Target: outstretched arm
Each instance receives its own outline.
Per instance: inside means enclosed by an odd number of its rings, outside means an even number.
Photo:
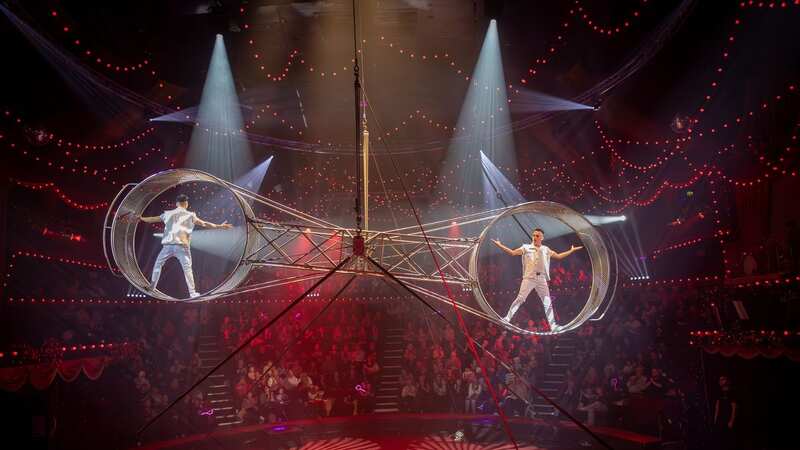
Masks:
[[[221,228],[224,229],[228,229],[232,228],[232,225],[227,223],[227,220],[220,224],[215,224],[211,222],[205,221],[199,218],[195,217],[194,222],[197,225],[208,228],[217,229]]]
[[[506,253],[513,256],[519,256],[523,254],[523,250],[522,247],[513,250],[506,246],[502,244],[499,240],[495,239],[491,241],[502,250]]]
[[[128,223],[134,223],[140,221],[148,223],[157,223],[162,222],[161,216],[143,216],[137,215],[132,212],[127,212],[122,214],[118,218],[121,222]]]
[[[556,259],[562,259],[583,248],[583,246],[576,246],[572,245],[570,249],[566,251],[559,253],[555,252],[551,250],[550,257]]]
[[[139,220],[148,223],[158,223],[162,222],[161,217],[159,216],[139,216]]]

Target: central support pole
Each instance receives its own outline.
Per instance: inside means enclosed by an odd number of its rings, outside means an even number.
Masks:
[[[361,91],[358,57],[356,50],[353,69],[354,77],[355,103],[355,123],[356,137],[355,141],[356,151],[356,196],[355,200],[356,226],[357,236],[361,236],[363,228],[363,213],[362,206],[364,202],[364,188],[363,159],[362,132],[361,128],[362,122]]]
[[[368,239],[367,233],[369,229],[369,132],[367,126],[366,111],[364,110],[362,115],[362,119],[361,123],[362,129],[361,135],[362,139],[361,146],[362,158],[361,156],[362,174],[363,177],[362,184],[361,209],[363,214],[363,227],[366,232],[364,238]]]
[[[358,17],[356,7],[358,1],[352,0],[353,24],[353,33],[354,55],[353,61],[355,117],[356,174],[355,218],[356,222],[356,232],[353,238],[353,256],[365,256],[365,239],[362,232],[364,228],[362,223],[366,209],[365,180],[365,168],[368,164],[364,150],[362,131],[362,120],[364,120],[362,110],[362,91],[360,79],[359,56],[357,31],[358,27]]]
[[[364,213],[367,211],[367,202],[365,176],[365,169],[368,165],[367,153],[364,150],[361,127],[362,123],[361,112],[361,89],[359,77],[359,72],[358,59],[356,55],[354,67],[356,110],[356,192],[355,203],[356,225],[355,236],[353,236],[353,255],[358,256],[365,256],[365,237],[363,232],[366,222]],[[368,140],[368,136],[363,139]]]

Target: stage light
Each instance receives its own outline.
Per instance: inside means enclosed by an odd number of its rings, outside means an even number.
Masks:
[[[618,223],[618,225],[607,228],[607,234],[610,243],[614,246],[619,264],[620,271],[630,276],[632,281],[646,280],[650,277],[646,261],[648,257],[642,256],[644,252],[642,248],[636,223],[633,217],[629,219],[627,215],[622,215],[618,216],[586,216],[595,225],[603,222],[610,223]],[[639,277],[635,279],[631,277]]]
[[[625,215],[609,216],[605,216],[587,215],[585,216],[589,221],[591,223],[595,226],[627,221]]]
[[[599,111],[600,106],[590,106],[528,89],[518,89],[516,96],[511,104],[511,107],[515,113],[530,113],[541,112],[589,110]]]
[[[248,139],[241,130],[244,126],[241,109],[235,87],[222,36],[218,34],[215,43],[208,69],[201,100],[197,113],[196,124],[192,132],[187,159],[187,166],[205,171],[229,181],[233,181],[247,172],[253,165]],[[183,117],[188,114],[184,111],[180,113]]]
[[[455,207],[490,207],[496,203],[496,195],[486,184],[482,160],[487,157],[496,165],[511,169],[508,176],[513,176],[513,170],[517,165],[513,135],[510,131],[511,121],[500,44],[496,21],[491,20],[487,29],[477,62],[474,67],[467,92],[461,108],[455,130],[462,130],[453,136],[449,144],[447,155],[441,169],[442,173],[453,173],[453,178],[447,185],[441,184],[437,187],[439,197],[453,198]],[[474,194],[483,191],[483,197]]]
[[[683,135],[691,132],[691,128],[690,128],[692,121],[689,116],[677,114],[670,123],[670,127],[674,133]]]
[[[226,190],[214,193],[207,201],[199,202],[194,205],[199,216],[216,223],[226,220],[235,226],[228,230],[198,229],[193,232],[192,249],[197,252],[201,252],[213,257],[195,261],[195,271],[205,276],[218,277],[228,269],[242,250],[246,239],[246,225],[239,221],[244,219],[240,217],[225,217],[219,216],[219,211],[223,211],[235,201]],[[250,191],[259,192],[263,180],[273,160],[273,156],[271,156],[251,169],[245,174],[235,179],[234,184]],[[248,203],[252,204],[252,199],[245,199]]]

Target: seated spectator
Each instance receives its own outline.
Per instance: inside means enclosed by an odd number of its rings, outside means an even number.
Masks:
[[[513,416],[524,416],[529,399],[529,391],[527,383],[523,380],[519,379],[511,373],[507,378],[507,392],[504,399],[507,413]]]
[[[660,369],[654,367],[651,370],[651,375],[649,384],[644,392],[646,395],[655,396],[659,396],[665,393],[665,381],[662,376]]]
[[[474,374],[471,374],[467,381],[467,388],[465,402],[465,413],[476,413],[478,400],[480,396],[483,391],[482,383],[477,380]]]
[[[354,397],[354,414],[367,414],[373,411],[375,396],[372,386],[368,379],[366,379],[356,386],[356,393]]]
[[[284,387],[288,393],[292,393],[297,389],[301,382],[300,378],[296,376],[293,369],[289,369],[285,379],[284,380]]]
[[[255,367],[256,366],[252,364],[248,366],[247,375],[248,383],[252,383],[259,379],[261,377]]]
[[[454,372],[450,372],[447,377],[447,382],[449,387],[450,403],[450,412],[461,412],[462,405],[465,405],[466,393],[466,385],[460,376],[456,376]]]
[[[235,386],[235,393],[238,398],[244,398],[250,390],[250,385],[247,381],[247,377],[243,376]]]
[[[461,360],[460,360],[456,351],[451,351],[450,356],[448,360],[447,366],[456,370],[461,371],[462,367],[462,365]]]
[[[248,424],[258,423],[259,419],[258,408],[258,400],[252,390],[247,393],[242,401],[241,406],[237,414],[242,421]]]
[[[596,417],[598,413],[604,413],[608,411],[605,396],[605,391],[601,385],[593,388],[587,387],[582,390],[577,409],[587,413],[587,419],[586,424],[593,427],[596,423]]]
[[[380,370],[380,366],[377,361],[375,355],[370,355],[367,360],[364,366],[364,371],[365,375],[370,382],[374,384],[377,379],[378,374]]]
[[[644,373],[644,367],[640,365],[636,367],[635,372],[628,380],[627,384],[628,392],[632,394],[640,394],[644,392],[650,385],[650,381]]]
[[[144,370],[140,370],[137,375],[134,381],[135,387],[142,396],[146,394],[151,388],[150,383],[147,378]]]
[[[307,398],[307,403],[309,407],[314,413],[315,417],[326,416],[328,412],[327,410],[324,397],[324,392],[318,386],[311,384],[308,388],[306,392]]]
[[[417,407],[417,388],[412,379],[409,379],[403,387],[401,391],[400,406],[400,410],[403,412],[412,412],[416,411]]]
[[[415,362],[416,358],[416,349],[412,343],[408,343],[404,351],[403,358],[403,363],[409,366],[413,366]]]
[[[434,412],[444,412],[447,410],[448,398],[448,392],[446,380],[443,375],[440,373],[434,377],[432,388],[433,394]]]

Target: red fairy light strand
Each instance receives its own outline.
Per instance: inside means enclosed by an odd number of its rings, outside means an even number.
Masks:
[[[304,135],[303,130],[299,127],[295,127],[292,123],[281,117],[278,111],[274,110],[270,104],[266,104],[255,114],[254,118],[245,124],[245,129],[249,129],[254,128],[257,122],[265,117],[269,117],[287,128],[291,132],[300,137]],[[330,142],[327,142],[329,146],[334,145]]]
[[[708,89],[703,96],[698,107],[696,107],[696,117],[690,117],[690,129],[694,129],[700,126],[700,116],[705,113],[708,106],[715,97],[713,93],[719,88],[720,84],[719,77],[724,73],[725,67],[729,60],[730,52],[728,46],[736,42],[736,35],[741,29],[741,19],[737,17],[732,21],[732,31],[729,32],[725,40],[726,45],[722,47],[721,56],[721,62],[715,66],[712,79],[708,84]],[[662,141],[665,139],[657,139]],[[630,139],[625,140],[630,141]]]
[[[15,266],[18,258],[32,258],[50,262],[55,262],[74,265],[95,270],[107,270],[109,266],[91,262],[71,258],[48,255],[32,251],[17,251],[11,254],[11,261],[8,266],[8,270],[6,274],[6,279],[4,282],[4,287],[7,287],[12,275],[13,269]]]
[[[55,10],[51,10],[50,17],[58,22],[57,25],[61,34],[68,40],[75,51],[87,60],[111,73],[145,73],[153,77],[157,77],[157,73],[148,58],[143,58],[140,62],[129,64],[119,63],[118,61],[114,61],[108,56],[100,56],[101,53],[108,54],[111,52],[102,52],[87,46],[75,30],[75,25],[67,22],[59,12]]]
[[[150,127],[131,136],[124,137],[113,143],[107,144],[91,144],[79,142],[60,136],[41,130],[44,134],[48,141],[48,145],[54,145],[60,147],[66,147],[65,156],[73,156],[72,151],[112,150],[123,149],[142,140],[151,135],[155,132],[155,127]],[[21,117],[16,115],[11,111],[7,109],[3,112],[3,117],[11,121],[16,125],[22,127],[26,127],[25,122]]]
[[[637,288],[648,287],[667,286],[686,285],[709,284],[717,284],[722,281],[722,277],[718,275],[697,276],[677,278],[673,279],[655,280],[636,282],[625,282],[620,285],[624,288]]]
[[[800,6],[800,0],[784,1],[761,1],[747,0],[749,1],[739,3],[740,8],[745,9],[749,8],[756,9],[774,9],[779,8],[783,9],[787,8],[791,6]]]
[[[719,238],[726,235],[730,235],[730,230],[717,230],[712,236],[704,237],[699,237],[687,240],[654,250],[651,254],[651,258],[655,259],[661,256],[665,253],[673,250],[685,248],[698,244],[705,241]]]
[[[614,25],[603,25],[598,23],[582,5],[579,0],[574,0],[575,6],[570,10],[570,14],[576,17],[586,24],[589,28],[595,32],[608,37],[612,37],[621,33],[628,29],[634,20],[640,19],[641,13],[638,8],[624,15],[624,19],[619,23]],[[642,8],[648,6],[648,0],[640,0]]]
[[[80,160],[73,158],[69,161],[59,161],[39,155],[39,151],[31,149],[25,149],[15,143],[11,142],[6,145],[12,149],[16,150],[23,156],[30,158],[62,173],[86,175],[98,178],[102,181],[111,183],[113,185],[119,184],[117,180],[110,178],[111,175],[136,166],[147,159],[159,156],[165,161],[169,162],[169,167],[174,167],[174,161],[171,161],[167,155],[160,155],[163,149],[154,147],[133,159],[105,168],[95,168],[85,164],[81,164]],[[4,137],[0,135],[0,141]]]
[[[92,211],[105,208],[108,206],[108,202],[102,202],[91,204],[80,203],[70,198],[58,187],[52,182],[39,183],[22,181],[14,179],[10,179],[14,184],[18,186],[37,191],[48,190],[54,193],[67,205],[75,209],[87,211]]]
[[[620,284],[624,288],[646,288],[662,286],[680,286],[695,285],[718,284],[724,280],[723,276],[715,275],[707,275],[703,276],[692,276],[672,279],[643,281],[639,282],[627,282]],[[730,284],[728,287],[739,289],[759,287],[768,287],[783,286],[798,283],[800,283],[800,276],[792,277],[779,277],[772,279],[759,280]]]
[[[51,340],[40,346],[36,347],[28,344],[14,345],[7,349],[0,351],[0,361],[7,361],[13,363],[20,364],[24,362],[51,362],[61,360],[76,353],[104,351],[111,355],[122,356],[129,356],[138,352],[141,350],[141,344],[126,341],[116,342],[106,342],[102,340],[100,342],[81,344],[66,343],[55,340]]]
[[[24,257],[37,259],[52,262],[56,262],[74,265],[99,270],[104,270],[108,268],[107,265],[66,257],[48,255],[32,251],[25,251],[19,250],[11,254],[12,259],[20,258]]]

